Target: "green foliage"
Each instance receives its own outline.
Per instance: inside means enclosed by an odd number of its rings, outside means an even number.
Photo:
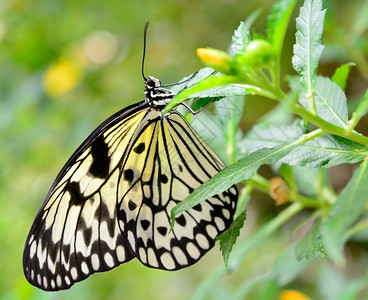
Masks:
[[[294,46],[293,67],[301,76],[302,82],[306,89],[306,94],[310,97],[313,95],[314,85],[319,60],[323,50],[322,39],[323,26],[325,10],[322,10],[322,0],[306,0],[300,11],[299,17],[297,19],[296,43]]]
[[[239,26],[234,32],[233,36],[232,37],[232,43],[231,48],[233,56],[234,55],[239,54],[243,54],[245,51],[247,46],[251,39],[250,35],[249,30],[246,26],[245,22],[241,22]]]
[[[350,68],[356,64],[352,63],[346,63],[348,64],[344,64],[337,68],[331,79],[332,79],[332,81],[338,84],[341,88],[344,91],[346,87],[348,76],[349,76]]]
[[[280,292],[280,288],[292,282],[314,262],[329,258],[340,267],[347,265],[343,250],[348,240],[368,227],[366,216],[368,185],[367,178],[368,138],[354,129],[367,112],[367,91],[349,118],[348,101],[345,90],[352,63],[344,64],[335,71],[332,79],[318,75],[318,63],[323,60],[322,36],[326,11],[321,0],[306,0],[296,21],[296,41],[291,64],[298,73],[299,77],[289,76],[289,88],[286,93],[280,86],[280,59],[287,27],[296,1],[278,0],[274,5],[269,18],[268,36],[264,39],[259,39],[262,35],[256,32],[251,36],[243,21],[234,34],[230,51],[231,59],[219,52],[208,52],[208,59],[219,59],[223,65],[214,66],[216,73],[180,93],[174,100],[176,104],[195,95],[207,95],[215,90],[217,96],[230,97],[241,93],[249,99],[256,95],[276,101],[280,104],[268,113],[245,134],[231,127],[221,127],[226,131],[224,141],[233,138],[237,161],[232,157],[228,166],[198,188],[185,200],[172,209],[172,218],[212,196],[228,189],[234,184],[245,182],[247,188],[241,190],[240,198],[252,196],[252,190],[267,194],[272,189],[271,182],[259,173],[260,166],[269,165],[285,179],[289,186],[289,201],[294,202],[266,223],[250,238],[240,242],[240,230],[245,219],[245,214],[237,214],[231,227],[219,237],[225,266],[219,266],[199,287],[192,299],[205,299],[220,277],[227,272],[226,267],[236,272],[251,250],[262,244],[288,220],[304,209],[309,209],[304,214],[309,214],[304,225],[310,228],[299,240],[296,246],[286,244],[288,260],[282,261],[282,255],[276,257],[274,270],[266,277],[253,278],[243,287],[234,293],[234,299],[242,299],[246,296],[256,299],[274,299]],[[346,176],[348,182],[341,192],[335,191],[329,174],[331,168],[345,164],[359,165],[353,177]],[[354,297],[368,286],[367,281],[357,281],[345,284],[352,287],[347,297]],[[256,292],[259,282],[268,287],[263,294]],[[281,273],[288,275],[295,274],[290,280],[280,281]],[[294,262],[287,270],[286,263],[291,256]],[[241,200],[240,205],[244,210],[248,205]],[[221,118],[217,109],[213,119]],[[221,69],[232,70],[222,74]],[[247,112],[248,99],[243,114]],[[297,118],[292,121],[292,113]]]
[[[338,198],[329,211],[328,218],[322,224],[322,233],[325,246],[327,251],[331,257],[339,263],[342,263],[343,259],[342,248],[347,239],[346,235],[351,226],[357,221],[359,216],[363,214],[365,209],[367,206],[368,182],[368,159],[366,158],[339,196]]]
[[[228,189],[233,185],[248,179],[253,176],[261,165],[272,164],[278,161],[288,153],[299,143],[304,139],[304,137],[291,143],[284,144],[270,149],[261,149],[239,160],[218,173],[209,180],[196,189],[194,191],[186,200],[179,203],[171,210],[172,221],[172,226],[174,226],[174,221],[176,216],[210,197]]]
[[[308,260],[311,259],[311,260],[319,258],[327,258],[328,256],[323,242],[322,237],[320,226],[321,221],[318,221],[309,231],[300,242],[296,245],[295,252],[296,258],[300,261],[304,259]]]
[[[280,56],[283,45],[285,35],[286,31],[290,18],[291,14],[296,3],[296,0],[284,0],[282,1],[276,1],[272,8],[268,21],[268,32],[267,36],[273,47],[274,52],[279,56]]]
[[[222,253],[224,260],[225,265],[227,266],[228,262],[229,256],[236,241],[239,236],[240,232],[240,229],[243,227],[246,216],[245,212],[244,212],[236,218],[235,219],[228,230],[219,236],[218,239],[220,243],[220,249]]]
[[[362,161],[368,153],[366,148],[362,145],[341,137],[325,134],[308,141],[304,142],[284,157],[280,159],[280,162],[293,166],[321,167],[326,168],[345,163],[353,163]],[[303,125],[300,120],[296,120],[292,125],[272,125],[262,123],[253,127],[251,131],[247,134],[241,142],[246,152],[253,152],[264,147],[271,148],[285,142],[289,142],[301,136],[307,130]]]
[[[340,127],[347,127],[348,115],[347,104],[345,95],[339,86],[328,78],[320,76],[316,76],[314,94],[315,108],[316,114],[321,118],[329,122],[330,123]],[[302,101],[306,98],[301,98],[300,102],[304,107],[308,108],[308,103]]]
[[[263,2],[219,1],[133,3],[115,0],[114,5],[99,1],[36,1],[8,1],[1,5],[0,36],[1,89],[0,104],[0,133],[3,142],[0,154],[0,243],[0,267],[4,275],[0,283],[0,299],[120,299],[122,294],[127,299],[278,299],[282,291],[289,289],[299,290],[312,299],[367,299],[368,280],[367,275],[367,162],[368,62],[367,57],[368,1],[316,0],[271,0]],[[31,223],[57,172],[73,151],[97,124],[116,111],[143,98],[140,70],[143,24],[150,19],[145,73],[160,78],[163,83],[177,82],[180,76],[201,68],[200,60],[194,59],[194,47],[222,45],[212,58],[222,57],[217,67],[202,69],[188,81],[172,88],[179,95],[166,107],[166,114],[173,108],[189,113],[180,103],[189,99],[192,108],[197,111],[212,101],[200,114],[185,117],[229,166],[203,185],[172,211],[174,215],[237,183],[240,194],[233,226],[219,238],[224,264],[220,253],[213,251],[192,267],[176,272],[162,272],[147,268],[133,261],[111,271],[92,276],[69,290],[51,294],[35,289],[26,282],[21,269],[22,248]],[[289,202],[276,207],[270,199],[271,180],[275,176],[281,176],[290,187]],[[47,84],[50,74],[54,74],[54,84]],[[266,28],[266,34],[259,32],[258,28]]]

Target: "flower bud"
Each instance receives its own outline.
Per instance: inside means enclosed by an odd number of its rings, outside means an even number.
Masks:
[[[223,51],[211,48],[198,48],[197,50],[197,54],[198,56],[205,65],[212,68],[216,71],[220,72],[224,74],[230,75],[234,74],[233,66],[235,62],[234,58],[232,57],[227,53]]]
[[[309,297],[302,293],[298,291],[294,290],[284,290],[280,295],[280,300],[311,300]]]
[[[280,177],[272,177],[270,181],[270,186],[269,195],[275,200],[276,204],[277,205],[281,205],[289,201],[290,195],[290,190],[286,182]]]
[[[241,60],[243,63],[249,66],[258,67],[265,67],[269,66],[272,62],[274,58],[274,55],[273,50],[271,45],[268,41],[264,40],[253,40],[248,44],[242,57]]]

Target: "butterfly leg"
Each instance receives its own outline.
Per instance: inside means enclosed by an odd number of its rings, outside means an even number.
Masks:
[[[183,102],[182,102],[178,105],[182,105],[189,110],[189,112],[193,114],[194,115],[198,114],[199,113],[203,110],[212,102],[213,98],[212,97],[210,101],[209,101],[202,107],[198,110],[196,111],[193,110],[190,106]]]

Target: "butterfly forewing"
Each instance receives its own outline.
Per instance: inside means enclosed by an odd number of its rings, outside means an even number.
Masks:
[[[98,127],[69,160],[55,181],[47,197],[34,222],[27,240],[24,255],[24,269],[27,279],[33,284],[45,290],[56,290],[69,288],[74,283],[84,279],[93,273],[108,270],[135,257],[149,267],[171,270],[179,269],[195,263],[214,245],[216,236],[228,228],[232,220],[237,198],[237,189],[233,187],[223,193],[213,196],[177,217],[174,228],[170,232],[170,212],[175,205],[186,198],[192,191],[224,168],[224,164],[180,114],[173,112],[163,117],[160,109],[140,103],[111,117]]]
[[[147,113],[147,109],[141,109],[133,113],[128,109],[121,112],[121,116],[127,118],[110,118],[110,122],[103,122],[70,159],[57,178],[35,220],[27,239],[24,254],[24,269],[27,279],[33,284],[47,290],[55,290],[67,288],[75,282],[84,279],[92,273],[108,270],[133,258],[132,254],[119,228],[117,216],[117,195],[116,191],[120,174],[119,167],[133,135],[136,131],[142,119]]]

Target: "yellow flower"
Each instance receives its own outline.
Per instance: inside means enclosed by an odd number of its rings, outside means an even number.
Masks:
[[[310,300],[312,299],[308,297],[304,294],[298,291],[292,290],[284,290],[280,295],[280,300]]]
[[[230,55],[223,51],[211,48],[198,48],[197,50],[197,54],[204,64],[210,67],[219,72],[230,75],[234,73],[232,69],[232,65],[236,62],[235,61]]]
[[[81,65],[77,62],[68,58],[62,58],[60,61],[50,66],[45,72],[43,78],[43,85],[46,92],[48,94],[51,96],[59,96],[65,94],[75,88],[79,83],[81,79],[82,74],[82,70]]]

